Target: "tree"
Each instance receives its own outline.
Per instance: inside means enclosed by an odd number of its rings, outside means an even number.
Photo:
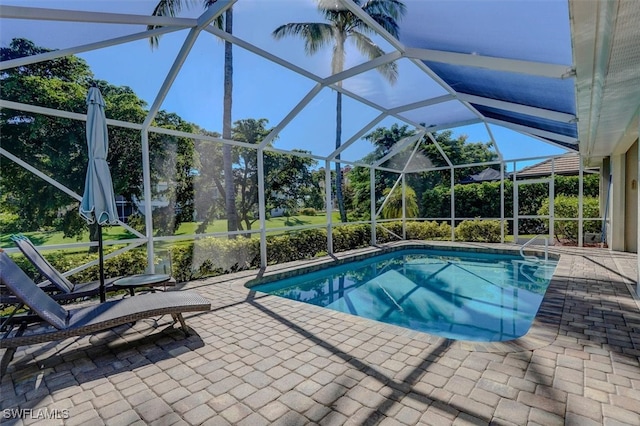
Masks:
[[[415,131],[411,130],[408,125],[399,125],[395,122],[390,128],[379,127],[364,136],[364,139],[372,143],[375,150],[363,158],[362,161],[368,163],[373,163],[387,155],[396,144],[403,139],[414,135]],[[349,179],[354,192],[354,196],[353,207],[357,214],[364,218],[369,218],[370,214],[370,172],[368,167],[357,166],[353,168],[349,174]],[[375,178],[375,199],[381,202],[385,189],[390,188],[394,185],[400,174],[386,171],[376,171]],[[394,158],[398,164],[404,164],[408,159],[413,147],[407,147],[409,148],[397,154]]]
[[[391,188],[386,188],[383,193],[388,200],[384,206],[381,213],[383,219],[389,219],[402,218],[402,186],[397,186],[391,194]],[[407,186],[405,190],[405,217],[417,217],[419,212],[416,193],[411,187]]]
[[[345,44],[347,40],[352,40],[359,51],[371,60],[383,55],[384,51],[369,38],[368,34],[374,34],[374,30],[364,21],[347,9],[325,1],[320,1],[318,8],[327,22],[321,23],[291,23],[282,25],[274,30],[272,34],[277,40],[289,36],[301,37],[304,41],[306,54],[313,55],[326,45],[333,43],[333,52],[331,66],[332,75],[343,71],[346,53]],[[398,28],[397,21],[405,12],[405,7],[403,3],[397,0],[354,0],[371,18],[393,36],[398,38]],[[342,192],[342,176],[339,154],[336,158],[336,196],[342,221],[347,222],[346,212]],[[341,145],[342,115],[342,93],[338,90],[336,94],[336,133],[335,146],[337,150]],[[387,78],[390,83],[394,83],[397,78],[397,63],[389,63],[376,68],[380,73]],[[343,83],[337,82],[338,87]]]
[[[142,122],[146,115],[145,104],[130,88],[114,86],[105,81],[93,81],[93,74],[85,61],[75,56],[68,56],[53,60],[5,70],[0,75],[0,95],[3,99],[83,114],[87,113],[86,96],[90,83],[95,82],[106,100],[106,117],[128,122]],[[1,108],[0,113],[0,127],[3,148],[78,194],[82,194],[88,160],[84,122],[11,109]],[[3,160],[0,176],[0,191],[3,195],[2,212],[19,214],[19,226],[24,232],[39,229],[63,230],[66,237],[80,236],[87,225],[77,213],[78,202],[74,199],[13,162]],[[115,193],[122,196],[129,202],[142,198],[142,177],[140,133],[134,129],[109,126],[109,152],[107,160],[111,170]],[[7,48],[0,49],[0,56],[3,61],[49,51],[24,39],[14,39]],[[165,164],[167,152],[167,138],[163,135],[151,134],[149,139],[151,164]],[[175,115],[161,111],[153,124],[186,130],[189,126]],[[189,200],[189,184],[179,184],[175,190],[176,200]],[[183,155],[174,156],[177,162],[185,162],[181,167],[186,170],[193,159],[186,150]],[[152,189],[158,181],[161,168],[152,167]],[[184,146],[171,150],[180,153]]]
[[[450,129],[442,132],[434,134],[434,137],[453,165],[458,165],[488,162],[494,161],[498,159],[496,152],[492,150],[493,142],[467,142],[468,136],[462,135],[455,139],[452,137],[453,133]],[[435,167],[446,167],[448,165],[434,144],[426,144],[424,147],[424,152],[431,160]],[[457,183],[463,178],[471,174],[477,173],[486,168],[486,166],[477,166],[468,168],[458,168],[454,170],[454,181]],[[450,170],[444,170],[439,172],[440,178],[434,180],[432,177],[429,183],[431,187],[444,183],[449,184],[450,180]]]
[[[192,221],[195,209],[195,191],[194,186],[195,172],[195,144],[194,139],[160,134],[156,136],[160,139],[162,156],[157,159],[153,167],[166,185],[166,190],[159,192],[168,202],[168,206],[154,211],[154,227],[159,235],[173,235],[181,223]],[[177,114],[160,111],[155,120],[157,125],[162,127],[189,133],[194,133],[194,126],[184,121]]]
[[[195,164],[197,171],[195,178],[195,185],[197,189],[195,192],[196,221],[201,221],[196,229],[196,233],[205,233],[210,222],[223,216],[225,210],[225,201],[223,195],[225,193],[223,172],[220,169],[220,165],[223,164],[222,155],[222,144],[205,140],[196,140],[197,164]],[[197,132],[209,136],[218,138],[222,135],[216,132],[211,132],[201,129]]]
[[[498,157],[491,149],[491,143],[468,143],[464,135],[454,139],[450,130],[432,134],[436,140],[453,164],[467,164],[494,160]],[[416,133],[406,125],[393,124],[390,128],[379,127],[363,137],[374,145],[374,151],[362,159],[363,162],[372,163],[386,156],[399,141]],[[354,208],[362,217],[368,217],[370,209],[370,180],[369,169],[364,167],[354,167],[349,175],[349,179],[354,189]],[[446,169],[435,172],[408,173],[406,177],[407,185],[414,189],[418,195],[439,185],[450,186],[450,170]],[[425,137],[418,141],[420,145],[416,155],[411,161],[411,169],[433,167],[448,167],[447,163],[431,140]],[[391,188],[399,177],[399,173],[384,171],[376,171],[375,180],[375,200],[382,200],[385,188]],[[402,169],[409,159],[414,147],[412,144],[392,157],[397,166]],[[454,177],[457,181],[471,173],[479,171],[485,167],[455,169]]]
[[[312,159],[299,156],[264,151],[264,178],[269,186],[265,194],[266,211],[276,208],[284,208],[290,211],[297,207],[297,200],[303,198],[309,188],[314,186],[311,169],[317,162]],[[234,161],[237,165],[235,180],[237,186],[236,191],[238,195],[237,207],[241,221],[239,225],[242,230],[242,223],[246,229],[250,230],[253,223],[257,220],[258,200],[258,188],[257,149],[235,147],[234,152]],[[264,119],[245,119],[234,122],[233,133],[234,140],[245,142],[258,145],[272,130],[265,128],[269,120]]]
[[[230,233],[239,229],[239,220],[236,205],[236,195],[234,191],[235,185],[233,181],[232,148],[230,144],[223,144],[222,153],[224,176],[224,196],[227,221],[227,229]],[[232,44],[225,39],[224,72],[223,118],[222,138],[230,140],[232,135],[232,103],[233,81],[233,57]],[[176,16],[181,10],[183,5],[190,6],[190,2],[186,0],[160,0],[153,12],[152,16]],[[233,14],[231,6],[225,12],[224,19],[220,15],[215,23],[218,28],[223,28],[229,34],[233,34]],[[214,4],[218,0],[203,0],[203,5],[205,9]],[[152,47],[158,47],[159,38],[151,37],[150,42]],[[148,26],[149,30],[157,27]],[[235,238],[235,234],[228,237]]]

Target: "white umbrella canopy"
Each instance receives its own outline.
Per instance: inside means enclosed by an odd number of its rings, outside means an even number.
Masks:
[[[118,216],[110,171],[106,159],[108,152],[108,136],[105,113],[105,103],[98,87],[90,87],[87,98],[87,114],[86,133],[89,158],[83,196],[80,207],[80,215],[90,224],[96,223],[100,226],[114,224],[118,224]],[[98,234],[100,277],[100,300],[105,301],[104,282],[104,264],[102,242],[102,231],[100,227]]]

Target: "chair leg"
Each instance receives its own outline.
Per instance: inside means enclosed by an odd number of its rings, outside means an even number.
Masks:
[[[11,347],[6,349],[6,350],[0,361],[0,377],[4,376],[8,367],[8,366],[13,359],[15,353],[18,348]],[[27,321],[25,321],[20,324],[14,336],[14,337],[18,337],[23,335],[28,325]],[[8,336],[11,330],[9,330],[4,337]]]
[[[5,353],[0,361],[0,377],[4,376],[8,367],[8,366],[12,360],[17,348],[7,348]]]
[[[176,313],[178,314],[172,314],[172,316],[174,320],[174,322],[179,321],[181,325],[181,327],[186,336],[189,337],[191,334],[187,326],[181,313]]]

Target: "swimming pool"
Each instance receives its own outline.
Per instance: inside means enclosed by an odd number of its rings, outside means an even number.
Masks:
[[[250,287],[255,290],[415,330],[453,339],[492,342],[511,340],[523,336],[529,329],[546,291],[557,262],[552,260],[542,263],[526,261],[515,255],[458,251],[441,251],[426,249],[405,249],[272,282]]]

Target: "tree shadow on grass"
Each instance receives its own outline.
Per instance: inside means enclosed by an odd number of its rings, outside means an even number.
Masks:
[[[302,220],[297,217],[287,217],[284,222],[285,226],[299,226],[309,224],[312,222],[308,221]]]

